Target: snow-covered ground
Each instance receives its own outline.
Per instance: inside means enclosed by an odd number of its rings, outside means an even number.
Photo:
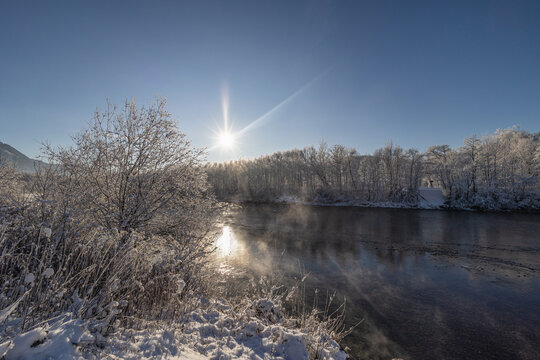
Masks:
[[[17,359],[89,359],[106,357],[112,359],[180,359],[193,360],[216,359],[308,359],[316,352],[319,359],[346,359],[347,355],[327,334],[319,332],[310,332],[294,327],[294,320],[289,320],[284,317],[279,307],[270,301],[262,299],[251,303],[241,311],[235,310],[224,300],[215,300],[187,315],[185,321],[171,325],[149,323],[144,330],[120,328],[104,337],[99,322],[72,318],[71,314],[67,313],[31,330],[4,341],[0,344],[0,358],[8,360]]]
[[[441,189],[439,188],[431,188],[423,187],[419,189],[419,194],[420,200],[419,207],[424,208],[439,208],[444,205],[445,199]]]
[[[437,188],[419,188],[420,201],[417,205],[401,202],[372,202],[360,201],[352,199],[337,200],[331,202],[315,200],[311,201],[306,201],[294,196],[281,196],[273,201],[277,203],[290,204],[323,206],[347,206],[364,207],[387,208],[396,208],[413,209],[417,208],[426,209],[439,209],[443,207],[445,200],[441,190]]]

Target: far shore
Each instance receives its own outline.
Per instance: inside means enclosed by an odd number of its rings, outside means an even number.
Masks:
[[[440,206],[422,206],[413,204],[386,202],[364,202],[352,200],[328,202],[301,200],[294,200],[272,199],[263,200],[228,198],[230,199],[219,199],[220,201],[228,203],[241,205],[244,204],[252,204],[295,205],[303,206],[326,207],[343,207],[366,208],[383,208],[394,209],[417,210],[457,211],[477,212],[486,213],[527,213],[540,214],[540,209],[532,208],[502,209],[504,208],[495,209],[491,209],[464,207],[451,206],[444,204]]]

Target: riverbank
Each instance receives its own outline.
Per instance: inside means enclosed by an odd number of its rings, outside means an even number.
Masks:
[[[297,326],[298,320],[284,315],[279,305],[267,299],[261,299],[252,302],[240,309],[222,298],[215,300],[202,300],[199,307],[185,316],[183,320],[177,323],[170,324],[153,321],[147,321],[134,328],[115,327],[114,331],[105,335],[106,328],[116,321],[114,307],[101,319],[83,320],[70,313],[65,313],[32,329],[0,343],[0,358],[8,360],[15,359],[93,359],[102,357],[129,359],[177,359],[192,360],[223,359],[325,359],[346,360],[348,356],[327,333]],[[16,330],[18,319],[12,319],[3,325],[0,330],[5,333]]]
[[[406,202],[375,202],[363,201],[352,198],[340,197],[336,199],[322,198],[317,198],[312,200],[308,200],[292,195],[288,195],[262,200],[233,198],[221,199],[221,201],[238,204],[246,203],[253,204],[283,204],[313,206],[334,207],[388,208],[401,209],[435,210],[458,211],[495,212],[536,213],[540,213],[540,199],[526,199],[520,202],[511,202],[509,201],[499,202],[490,198],[478,199],[472,203],[458,202],[451,202],[444,197],[440,189],[430,188],[426,188],[419,191],[419,201],[414,203]]]

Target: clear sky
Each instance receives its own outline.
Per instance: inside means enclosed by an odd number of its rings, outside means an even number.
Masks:
[[[529,131],[540,131],[540,1],[309,1],[50,1],[12,1],[0,2],[0,139],[34,158],[39,152],[40,142],[46,140],[54,144],[68,144],[70,135],[84,127],[96,107],[104,107],[106,97],[119,104],[126,98],[133,98],[141,104],[150,102],[156,95],[168,97],[170,111],[195,146],[211,148],[215,143],[214,132],[223,127],[222,98],[228,93],[228,117],[234,133],[266,114],[264,118],[242,133],[233,153],[214,148],[209,154],[210,161],[252,157],[281,150],[318,144],[320,140],[356,147],[362,153],[370,152],[391,140],[404,147],[415,147],[422,150],[433,144],[461,145],[464,137],[476,133],[481,135],[517,124]]]

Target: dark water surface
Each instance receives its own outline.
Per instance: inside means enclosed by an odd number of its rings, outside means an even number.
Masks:
[[[347,299],[347,320],[350,324],[365,319],[344,342],[354,359],[540,359],[540,214],[485,213],[420,210],[262,205],[245,205],[231,211],[224,219],[224,232],[218,243],[223,269],[231,274],[270,275],[278,273],[288,278],[297,278],[308,272],[308,286],[312,288],[335,290],[340,297]]]

